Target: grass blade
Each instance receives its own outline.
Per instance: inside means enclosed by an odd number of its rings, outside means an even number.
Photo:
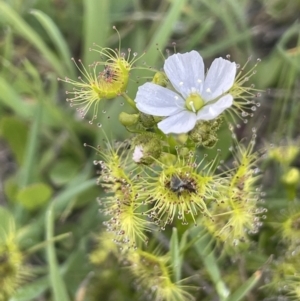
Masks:
[[[219,268],[215,257],[214,254],[209,245],[210,244],[209,240],[206,236],[202,236],[195,244],[195,249],[198,254],[202,259],[202,261],[214,284],[216,290],[221,301],[225,301],[229,294],[229,291],[226,285],[223,281],[221,275],[220,269]],[[193,232],[195,232],[196,231],[191,231],[192,235],[192,237],[194,237]]]
[[[13,88],[4,78],[0,78],[0,90],[1,92],[0,97],[0,101],[7,107],[14,111],[16,115],[25,118],[31,117],[33,114],[32,109],[23,101],[22,100],[19,94]]]
[[[84,33],[83,31],[84,42],[83,44],[84,62],[89,64],[99,59],[99,54],[93,51],[89,51],[89,48],[95,43],[100,46],[106,47],[108,32],[110,25],[110,0],[90,0],[88,1],[84,1]]]
[[[64,76],[65,72],[59,59],[49,49],[41,38],[12,8],[2,1],[0,4],[0,19],[7,22],[11,26],[12,26],[17,33],[37,48],[54,69],[60,76]]]
[[[31,9],[31,14],[36,17],[36,18],[40,23],[48,34],[57,50],[61,58],[61,62],[67,66],[69,75],[67,76],[71,76],[74,77],[75,75],[75,70],[74,66],[71,61],[71,54],[70,52],[67,44],[61,33],[56,25],[50,17],[41,11],[33,9],[32,11]]]
[[[167,14],[163,19],[163,21],[159,25],[154,35],[151,40],[147,46],[147,52],[143,59],[147,62],[148,65],[153,66],[156,62],[160,55],[159,51],[156,50],[158,43],[160,48],[164,48],[167,44],[168,40],[172,33],[174,24],[181,14],[182,10],[186,3],[186,0],[174,0]]]
[[[31,283],[27,284],[23,286],[19,289],[17,291],[12,298],[9,299],[9,301],[28,301],[35,300],[43,293],[49,288],[49,278],[47,277],[43,277]]]
[[[246,296],[249,291],[257,284],[260,279],[262,274],[261,271],[257,271],[242,285],[231,295],[225,300],[228,301],[238,301],[242,300],[242,298]]]
[[[172,230],[172,234],[170,242],[170,249],[172,266],[174,277],[174,281],[177,282],[180,280],[181,276],[181,270],[180,253],[178,237],[178,232],[176,228],[173,228]]]
[[[54,235],[54,222],[55,218],[54,209],[54,201],[49,207],[46,214],[46,237],[49,242],[47,246],[47,254],[50,272],[50,280],[53,292],[53,296],[55,301],[70,301],[67,292],[62,276],[61,276],[57,262],[55,251],[55,247],[53,239]]]
[[[43,103],[39,102],[37,105],[35,113],[33,122],[31,126],[31,130],[30,130],[25,153],[23,166],[20,174],[19,181],[19,187],[24,187],[31,183],[32,179],[33,171],[35,167],[35,163],[38,145],[39,140],[38,138],[41,126],[42,121]]]

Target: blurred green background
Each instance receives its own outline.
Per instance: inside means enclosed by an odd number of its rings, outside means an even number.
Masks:
[[[121,35],[122,49],[130,48],[140,54],[146,50],[146,55],[136,64],[141,66],[144,60],[150,66],[160,69],[164,63],[161,53],[167,57],[166,48],[173,54],[175,41],[177,53],[196,50],[203,56],[208,66],[215,57],[230,55],[232,60],[243,66],[251,55],[250,67],[254,65],[257,58],[261,58],[257,73],[250,81],[256,88],[264,91],[258,101],[262,104],[247,126],[240,124],[239,137],[248,136],[253,126],[258,127],[258,143],[279,143],[284,139],[293,140],[299,133],[299,120],[300,26],[299,22],[300,0],[148,0],[0,0],[0,203],[3,216],[7,217],[16,225],[19,248],[26,253],[26,261],[30,269],[31,278],[11,301],[40,300],[81,300],[78,292],[82,282],[93,268],[88,258],[92,235],[101,229],[102,218],[98,212],[96,197],[102,193],[100,188],[96,186],[96,170],[92,164],[96,155],[94,150],[83,146],[84,142],[95,147],[106,138],[96,123],[100,122],[109,139],[125,140],[128,135],[118,121],[118,114],[123,110],[130,111],[121,99],[102,101],[99,110],[98,121],[91,125],[88,117],[82,120],[66,101],[65,91],[71,88],[56,80],[66,76],[75,79],[79,74],[70,58],[82,58],[86,66],[99,58],[89,50],[93,43],[106,47],[118,47],[118,36],[111,26],[116,26]],[[125,271],[116,281],[119,272],[117,267],[102,277],[100,286],[104,288],[96,300],[135,300]],[[131,81],[128,93],[133,99],[137,88],[136,80]],[[226,154],[228,150],[228,143],[218,145]],[[134,71],[131,77],[146,76]],[[54,245],[53,236],[58,236],[59,242]],[[270,179],[266,179],[267,185],[271,186]]]

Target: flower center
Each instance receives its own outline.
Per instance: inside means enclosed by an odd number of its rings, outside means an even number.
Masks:
[[[205,103],[204,101],[199,94],[195,93],[191,93],[186,99],[185,104],[187,109],[196,113],[198,111],[203,107]]]

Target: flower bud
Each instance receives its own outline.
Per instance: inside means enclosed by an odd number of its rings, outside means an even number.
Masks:
[[[139,115],[137,114],[129,114],[125,112],[121,112],[119,116],[119,120],[121,124],[127,127],[127,126],[131,126],[137,123],[139,119]]]
[[[289,165],[294,161],[296,157],[299,153],[299,148],[295,145],[291,144],[289,145],[283,145],[276,147],[273,148],[269,150],[269,158],[283,165]]]
[[[294,186],[298,184],[300,179],[300,174],[299,169],[295,168],[290,168],[281,178],[282,182],[285,184],[290,186]]]
[[[159,85],[163,87],[166,87],[168,83],[168,79],[165,73],[163,72],[157,72],[154,76],[152,80],[152,83]]]
[[[161,154],[160,158],[160,162],[163,164],[167,166],[171,165],[175,163],[177,159],[177,156],[173,154],[167,153],[165,153],[165,152]]]
[[[140,121],[145,128],[149,128],[155,125],[156,123],[153,116],[140,112],[139,119],[140,117]]]

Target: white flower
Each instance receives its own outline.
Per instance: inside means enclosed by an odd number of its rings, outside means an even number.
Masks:
[[[158,128],[166,134],[171,133],[186,133],[193,129],[198,120],[211,120],[215,118],[232,105],[233,101],[233,96],[226,92],[233,86],[236,73],[236,64],[222,58],[216,58],[205,76],[205,72],[203,60],[199,53],[195,51],[182,54],[175,54],[166,59],[164,66],[164,70],[177,93],[171,90],[152,83],[147,83],[139,87],[135,101],[138,109],[142,112],[150,115],[167,117],[158,123]]]

